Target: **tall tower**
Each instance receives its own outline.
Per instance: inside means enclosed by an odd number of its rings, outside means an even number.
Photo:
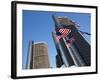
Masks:
[[[26,69],[41,69],[41,68],[50,68],[49,57],[48,57],[48,47],[47,47],[47,44],[45,42],[35,42],[34,44],[33,41],[29,43],[31,47],[30,46],[28,51],[30,51],[28,52],[28,57],[27,57],[28,59],[27,59],[28,60],[26,65],[27,66]],[[30,43],[32,43],[31,45]],[[28,65],[27,65],[28,64]]]
[[[60,39],[58,43],[57,37],[55,32],[52,32],[52,36],[55,44],[56,45],[56,49],[58,54],[56,56],[56,63],[57,67],[62,67],[60,66],[64,65],[68,67],[74,65],[74,63],[70,55],[65,43],[63,39]]]
[[[33,53],[32,51],[33,55],[33,69],[36,68],[34,69],[41,68],[50,68],[49,60],[48,55],[48,48],[46,43],[42,42],[37,42],[39,43],[35,43],[33,46]]]
[[[72,20],[71,20],[66,17],[59,17],[53,16],[53,18],[55,25],[55,33],[53,33],[53,39],[55,34],[56,39],[54,41],[56,45],[56,48],[58,48],[57,45],[61,47],[59,47],[61,54],[60,52],[61,56],[60,58],[63,59],[63,62],[66,67],[73,66],[71,65],[80,66],[90,66],[91,64],[91,54],[90,50],[91,52],[90,48],[91,49],[90,45],[86,40],[85,38],[78,29]],[[57,39],[57,38],[60,37],[59,39],[59,43]],[[58,59],[57,57],[56,59]]]

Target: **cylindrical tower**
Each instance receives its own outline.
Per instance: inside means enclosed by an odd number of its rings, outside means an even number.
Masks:
[[[35,43],[33,46],[33,67],[34,69],[43,68],[50,68],[50,66],[48,54],[48,48],[46,43],[44,42],[37,42],[39,43]]]

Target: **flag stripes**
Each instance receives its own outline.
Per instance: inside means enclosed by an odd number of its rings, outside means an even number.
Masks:
[[[70,29],[62,28],[60,30],[59,28],[59,32],[63,35],[67,35],[66,36],[72,31]]]
[[[56,37],[58,43],[60,39],[68,36],[68,35],[71,31],[71,30],[66,28],[62,28],[57,31],[57,32],[61,33],[59,34],[61,35],[57,34]]]
[[[56,39],[59,44],[59,40],[61,39],[61,36],[56,36]]]

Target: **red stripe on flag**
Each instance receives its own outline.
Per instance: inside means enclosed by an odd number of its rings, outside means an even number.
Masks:
[[[61,37],[62,36],[56,36],[56,39],[59,44],[59,41]]]
[[[62,35],[66,36],[72,31],[69,29],[63,28],[65,29],[59,29],[59,31]]]

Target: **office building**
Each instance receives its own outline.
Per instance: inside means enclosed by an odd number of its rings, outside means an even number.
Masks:
[[[28,68],[28,65],[26,65],[27,67],[25,68],[32,69],[37,69],[46,68],[50,68],[50,66],[48,54],[48,47],[46,43],[44,42],[35,42],[35,44],[32,40],[31,43],[30,47],[31,46],[30,48],[31,50],[32,51],[28,52],[28,58],[29,62],[28,60],[29,66]],[[29,55],[30,53],[30,57]]]
[[[49,60],[48,55],[48,51],[47,44],[42,42],[38,43],[35,43],[33,46],[33,68],[50,68]]]
[[[61,61],[62,58],[62,63],[57,62],[55,63],[57,63],[57,67],[60,67],[62,64],[63,63],[66,67],[69,67],[74,65],[77,66],[90,66],[91,64],[91,49],[90,45],[87,41],[86,39],[78,29],[76,24],[71,20],[66,17],[59,17],[53,16],[53,18],[55,25],[55,30],[52,34],[54,40],[55,46],[56,44],[57,52],[58,52],[58,49],[60,53],[59,53],[57,54],[56,59],[56,61]],[[60,58],[57,57],[59,54],[62,55],[58,57]],[[58,37],[60,37],[59,40],[58,42]]]

